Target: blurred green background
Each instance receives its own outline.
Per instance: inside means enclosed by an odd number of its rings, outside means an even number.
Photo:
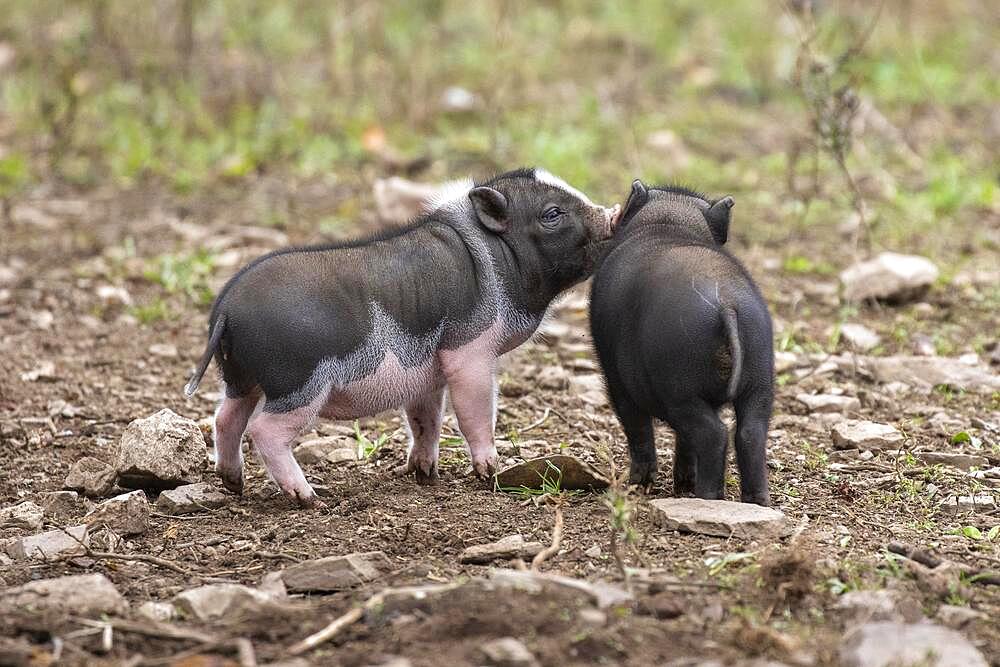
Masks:
[[[9,200],[44,182],[81,190],[99,187],[166,190],[182,196],[271,174],[296,182],[322,177],[366,189],[373,177],[397,171],[425,181],[538,164],[603,200],[620,199],[632,178],[683,182],[715,194],[733,193],[740,204],[739,222],[764,244],[825,235],[851,217],[856,198],[837,164],[838,147],[864,201],[875,247],[932,252],[953,259],[972,247],[996,244],[1000,131],[1000,11],[992,1],[791,2],[657,1],[610,3],[583,0],[351,2],[236,0],[33,0],[0,0],[0,199]],[[815,271],[824,261],[812,260],[798,269]]]

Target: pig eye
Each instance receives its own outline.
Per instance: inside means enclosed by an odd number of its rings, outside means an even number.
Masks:
[[[552,224],[559,220],[566,212],[556,206],[552,206],[545,210],[542,215],[542,220],[547,223]]]

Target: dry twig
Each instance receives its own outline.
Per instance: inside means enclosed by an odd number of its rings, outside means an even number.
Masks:
[[[554,524],[551,544],[534,556],[531,565],[532,572],[538,572],[541,565],[549,558],[558,553],[561,546],[564,522],[561,506],[557,503],[555,509],[555,520]]]
[[[352,608],[351,610],[335,619],[324,628],[287,649],[289,655],[297,656],[307,652],[331,640],[343,631],[361,619],[366,612],[382,605],[385,593],[384,591],[370,597],[362,606]]]

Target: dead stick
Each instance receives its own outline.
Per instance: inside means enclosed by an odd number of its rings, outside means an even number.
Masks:
[[[321,630],[311,635],[289,648],[288,653],[293,656],[297,656],[309,651],[329,641],[362,618],[366,612],[381,605],[384,599],[385,592],[381,592],[371,597],[361,606],[352,609],[334,620]]]
[[[78,538],[65,528],[61,527],[60,530],[77,542],[85,550],[85,556],[97,559],[103,559],[146,562],[158,565],[184,575],[195,576],[195,573],[182,567],[171,561],[154,556],[145,554],[134,554],[130,555],[95,551],[87,544]]]
[[[563,516],[561,508],[558,504],[555,510],[555,519],[552,537],[552,543],[537,554],[533,559],[531,565],[532,572],[538,572],[541,565],[545,560],[558,553],[561,545],[563,529]]]
[[[928,552],[899,542],[892,542],[888,545],[887,550],[931,569],[937,568],[945,563],[950,562],[963,569],[965,577],[972,583],[1000,586],[1000,575],[989,570],[977,568],[953,561],[946,561],[932,555]]]

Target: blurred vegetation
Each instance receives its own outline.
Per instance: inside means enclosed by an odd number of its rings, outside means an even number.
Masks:
[[[800,150],[811,141],[810,109],[849,90],[860,105],[845,109],[845,132],[855,132],[859,108],[876,110],[845,152],[847,165],[867,203],[877,243],[960,252],[962,243],[976,244],[980,216],[998,217],[1000,18],[991,1],[887,0],[875,24],[875,2],[725,2],[721,0],[609,3],[594,0],[349,2],[242,0],[0,0],[0,200],[52,180],[74,187],[162,187],[185,193],[270,172],[297,179],[337,177],[379,167],[378,154],[389,146],[403,162],[423,158],[431,165],[427,180],[530,164],[542,165],[602,199],[618,199],[632,177],[687,182],[712,193],[733,192],[762,243],[793,239],[820,224],[841,224],[852,211],[852,191],[841,179],[834,155]],[[829,62],[824,93],[794,78],[803,43],[803,7],[815,6],[815,33],[808,42],[815,63]],[[441,102],[452,86],[472,93],[472,108],[456,111]],[[939,231],[950,222],[968,223],[969,237]],[[899,133],[871,133],[871,118],[881,118]],[[871,24],[875,28],[856,52],[849,52]],[[812,269],[792,259],[796,271]]]

